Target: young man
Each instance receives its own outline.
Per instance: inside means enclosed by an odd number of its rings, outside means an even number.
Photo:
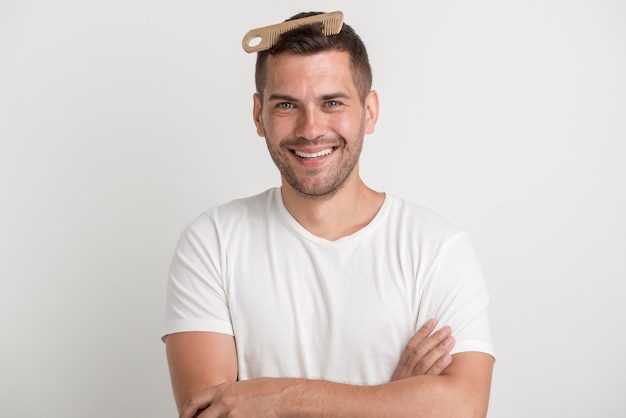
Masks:
[[[494,359],[487,314],[488,297],[481,271],[466,235],[426,209],[368,188],[359,176],[359,157],[365,135],[374,131],[379,109],[378,94],[371,90],[371,72],[364,45],[348,24],[336,35],[325,36],[317,24],[293,30],[282,35],[275,46],[258,54],[253,112],[257,133],[266,139],[268,149],[281,174],[281,187],[209,210],[189,225],[179,242],[170,270],[165,343],[175,397],[182,417],[284,417],[295,416],[328,417],[477,417],[486,415]],[[436,321],[448,325],[433,333]]]

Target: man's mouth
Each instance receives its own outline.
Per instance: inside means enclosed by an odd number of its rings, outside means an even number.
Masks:
[[[301,158],[306,158],[311,159],[321,157],[328,155],[332,153],[334,149],[335,148],[331,147],[317,152],[311,153],[304,152],[296,150],[294,150],[295,155],[296,155]]]

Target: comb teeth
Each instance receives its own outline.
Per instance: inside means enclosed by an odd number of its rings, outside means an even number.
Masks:
[[[325,36],[328,36],[336,34],[340,32],[343,22],[343,15],[339,16],[329,16],[328,21],[323,22],[322,29]],[[334,29],[338,27],[338,30]]]
[[[334,35],[340,32],[343,24],[343,12],[337,11],[307,17],[251,30],[244,37],[242,41],[243,48],[247,53],[256,52],[269,49],[276,44],[281,34],[301,26],[318,23],[322,23],[322,33],[326,36]],[[251,42],[256,40],[260,40],[255,45]]]

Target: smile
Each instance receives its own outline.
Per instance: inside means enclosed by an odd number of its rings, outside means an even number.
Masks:
[[[331,154],[333,150],[333,148],[329,148],[313,153],[308,153],[300,151],[294,150],[295,155],[302,158],[316,158],[325,156]]]

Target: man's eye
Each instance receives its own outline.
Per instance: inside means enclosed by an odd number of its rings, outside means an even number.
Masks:
[[[277,104],[279,105],[276,106],[281,109],[291,109],[295,106],[291,103],[285,102]]]
[[[326,106],[329,107],[337,107],[341,105],[341,103],[337,101],[333,100],[326,102]]]

